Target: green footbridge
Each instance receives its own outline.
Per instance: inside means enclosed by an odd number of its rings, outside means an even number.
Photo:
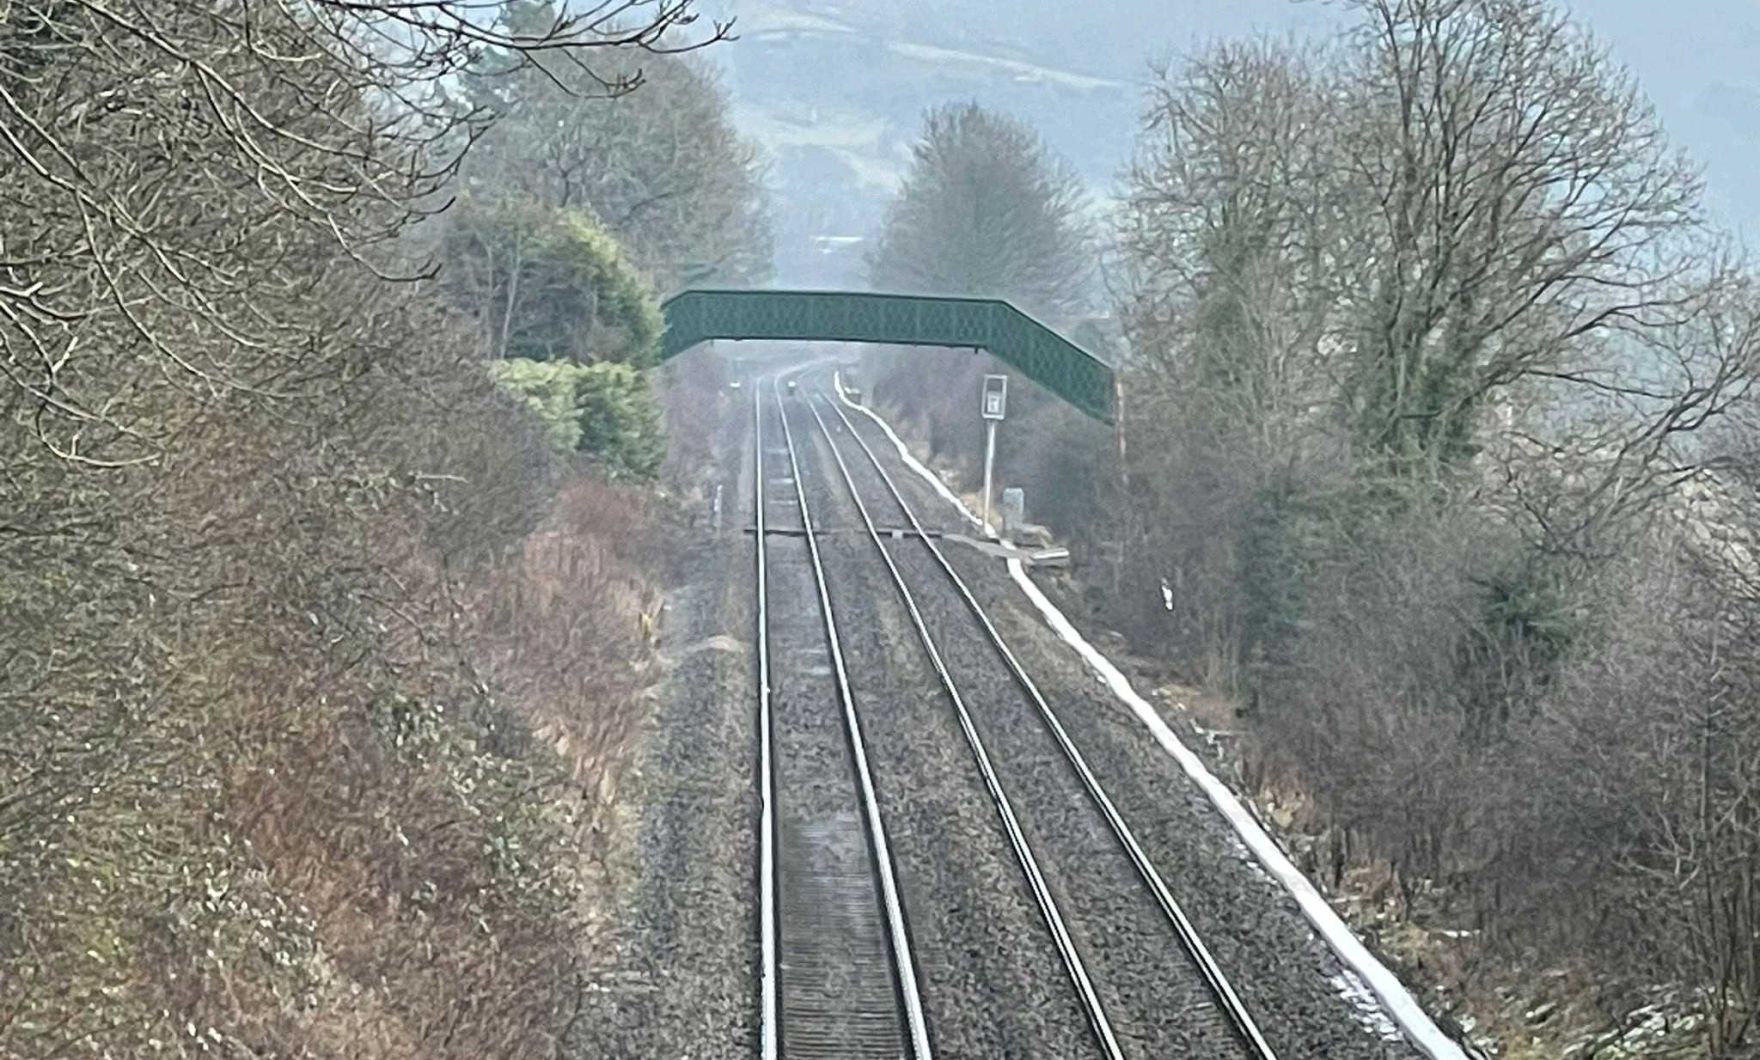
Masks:
[[[686,290],[667,300],[662,307],[667,327],[662,341],[662,359],[670,358],[702,342],[719,339],[851,342],[983,349],[1095,419],[1111,424],[1115,417],[1115,385],[1112,367],[1004,300],[827,291],[733,290]]]

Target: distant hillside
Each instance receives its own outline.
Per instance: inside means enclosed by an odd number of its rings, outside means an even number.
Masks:
[[[778,281],[793,285],[858,283],[863,276],[862,241],[876,230],[887,198],[903,171],[924,109],[949,100],[976,100],[1030,121],[1081,172],[1100,197],[1110,191],[1136,136],[1141,85],[1153,61],[1208,40],[1261,31],[1276,35],[1321,30],[1341,19],[1340,5],[1270,0],[816,0],[704,0],[707,12],[736,15],[738,40],[710,52],[727,73],[738,125],[768,151],[777,215]],[[1718,219],[1760,236],[1760,195],[1748,178],[1760,164],[1760,9],[1730,0],[1685,0],[1667,9],[1638,0],[1580,0],[1571,7],[1637,75],[1678,143],[1706,166],[1710,205]]]

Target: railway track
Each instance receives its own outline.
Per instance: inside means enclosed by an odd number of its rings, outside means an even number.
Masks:
[[[761,1052],[765,1058],[933,1058],[908,932],[878,799],[802,479],[795,441],[776,394],[780,448],[767,450],[764,395],[754,387],[757,631],[759,675],[759,781],[763,804],[760,836]],[[767,491],[773,471],[792,489]]]
[[[826,402],[858,447],[894,505],[915,533],[915,541],[956,592],[971,617],[982,627],[984,638],[1039,717],[1117,843],[1130,862],[1145,890],[1160,910],[1213,1001],[1215,1014],[1225,1019],[1252,1060],[1276,1060],[1276,1054],[1142,846],[1057,715],[972,592],[920,520],[868,442],[860,434],[846,412],[826,394],[816,399]],[[836,451],[836,443],[815,406],[814,412],[828,444]],[[846,474],[846,482],[854,495],[856,487]]]
[[[1151,1050],[1177,1045],[1185,1055],[1237,1056],[1254,1060],[1275,1060],[1274,1052],[1057,716],[870,447],[842,408],[825,394],[803,395],[784,403],[778,391],[775,402],[789,446],[798,504],[805,513],[806,497],[788,418],[788,404],[807,409],[863,530],[882,561],[946,695],[1063,966],[1061,970],[1077,994],[1100,1053],[1110,1058],[1167,1054]],[[985,666],[1004,669],[1018,702],[999,706],[994,674],[980,695],[993,726],[998,712],[1016,708],[1023,725],[1031,715],[1062,757],[1069,781],[1078,785],[1097,821],[1094,830],[1110,836],[1111,854],[1073,867],[1066,858],[1050,880],[1022,821],[962,684],[978,685],[974,675]],[[1153,998],[1109,990],[1103,980],[1109,960],[1105,911],[1084,906],[1087,889],[1079,877],[1090,872],[1130,873],[1142,901],[1153,905],[1170,947],[1177,947],[1179,966],[1156,978]],[[945,596],[951,586],[970,626],[956,644],[948,640],[947,607],[930,619],[924,605]],[[862,452],[853,469],[839,440],[855,442]],[[804,536],[817,562],[814,528],[803,517]],[[875,516],[877,507],[894,520],[884,535]],[[820,565],[817,581],[826,609],[830,602]],[[858,478],[879,486],[864,493]],[[1165,1030],[1170,1022],[1179,1026],[1171,1039]]]
[[[878,550],[901,597],[913,627],[952,706],[976,766],[995,807],[1010,847],[1027,881],[1029,890],[1052,939],[1101,1051],[1110,1060],[1121,1060],[1125,1055],[1087,965],[1073,939],[1057,899],[1045,875],[974,720],[915,599],[895,565],[848,474],[848,468],[813,404],[809,404],[858,511],[864,531]]]

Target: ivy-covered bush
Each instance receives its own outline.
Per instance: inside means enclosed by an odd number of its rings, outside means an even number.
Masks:
[[[581,434],[577,447],[597,460],[610,478],[654,478],[666,454],[660,410],[645,376],[628,364],[600,363],[581,367],[576,379],[575,408]]]
[[[492,363],[491,372],[498,383],[532,409],[543,423],[545,435],[558,450],[581,452],[596,462],[610,478],[650,479],[658,472],[665,450],[659,407],[645,376],[631,365],[611,363],[582,364],[524,359],[511,359]]]

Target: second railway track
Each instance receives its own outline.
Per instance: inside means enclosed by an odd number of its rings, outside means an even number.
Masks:
[[[764,395],[754,392],[754,410],[760,699],[760,781],[764,804],[760,847],[763,1008],[760,1033],[764,1058],[901,1058],[931,1060],[931,1048],[885,827],[813,529],[813,518],[803,490],[795,441],[777,399],[778,429],[766,437]],[[802,532],[768,541],[771,526]]]
[[[891,480],[880,460],[834,400],[804,393],[779,405],[785,424],[791,404],[802,427],[814,430],[829,457],[824,477],[841,482],[839,505],[853,513],[886,567],[949,698],[1046,927],[1056,941],[1062,975],[1080,997],[1099,1051],[1106,1057],[1182,1055],[1270,1060],[1276,1055],[1189,922],[1150,859],[1040,692]],[[1052,819],[1067,820],[1073,803],[1086,803],[1080,827],[1055,828]],[[986,747],[987,735],[1004,751],[1002,767]],[[1042,869],[1034,847],[1043,847],[1052,869]],[[875,517],[893,520],[884,533]]]

